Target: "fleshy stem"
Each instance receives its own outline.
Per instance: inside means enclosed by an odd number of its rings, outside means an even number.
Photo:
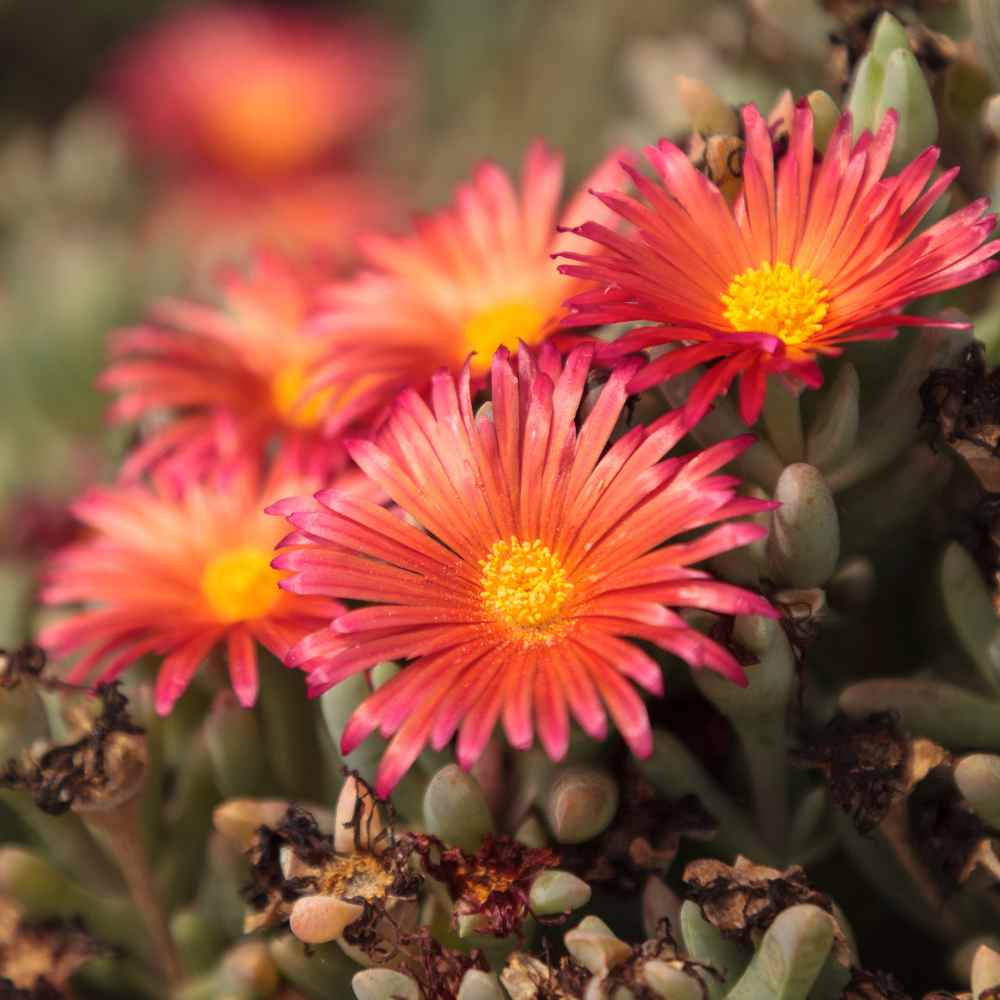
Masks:
[[[88,826],[102,841],[111,857],[119,867],[131,897],[145,924],[170,986],[175,986],[183,979],[183,969],[156,889],[154,876],[141,840],[137,805],[138,799],[132,798],[110,809],[94,809],[80,810],[81,815]]]

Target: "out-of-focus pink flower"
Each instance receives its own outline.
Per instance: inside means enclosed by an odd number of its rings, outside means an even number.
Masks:
[[[931,180],[940,150],[930,147],[896,176],[883,178],[897,129],[897,113],[889,111],[877,133],[852,142],[850,114],[841,117],[819,162],[815,156],[812,109],[803,101],[794,110],[786,151],[777,162],[773,137],[757,109],[749,104],[741,111],[746,138],[741,191],[731,208],[719,190],[691,165],[684,153],[666,139],[646,151],[660,184],[625,166],[643,201],[614,192],[598,193],[601,212],[613,211],[635,227],[626,235],[613,231],[597,219],[574,230],[599,245],[596,253],[563,252],[562,273],[593,284],[570,302],[569,326],[644,320],[663,325],[635,330],[603,350],[611,358],[651,346],[677,344],[639,373],[629,388],[636,392],[702,364],[711,366],[692,389],[687,406],[695,420],[739,377],[741,414],[748,425],[757,421],[769,376],[778,373],[812,388],[823,383],[818,359],[841,353],[842,345],[853,341],[891,338],[902,325],[950,325],[933,318],[899,314],[913,300],[961,285],[996,270],[1000,241],[987,242],[997,220],[981,198],[911,238],[915,230],[955,177],[957,167]]]
[[[220,264],[247,256],[254,247],[266,246],[337,275],[356,260],[358,235],[391,224],[400,214],[399,197],[385,181],[356,169],[332,169],[321,172],[277,179],[267,184],[250,184],[209,174],[183,176],[166,181],[155,193],[146,225],[146,236],[157,245],[176,246],[183,254],[189,269],[199,274],[208,274]]]
[[[334,23],[301,10],[217,6],[190,6],[128,44],[111,73],[111,92],[137,142],[153,158],[167,165],[211,170],[226,176],[257,181],[318,169],[379,121],[402,95],[408,76],[404,51],[377,26],[359,20]]]
[[[612,185],[620,152],[604,161],[562,211],[563,159],[537,141],[526,153],[519,192],[505,171],[491,162],[480,165],[470,181],[460,185],[451,206],[418,220],[411,235],[362,237],[361,248],[369,266],[353,278],[330,286],[320,293],[315,329],[325,334],[326,354],[315,381],[342,397],[345,389],[354,395],[352,404],[339,412],[340,426],[383,409],[404,387],[425,388],[434,372],[442,366],[457,372],[472,353],[472,375],[481,379],[499,345],[515,351],[520,342],[537,345],[556,329],[565,312],[561,303],[583,285],[559,274],[550,257],[556,252],[585,245],[577,237],[557,231],[557,224],[569,225],[581,219],[588,186]],[[363,378],[364,389],[354,392]]]
[[[347,461],[344,452],[323,429],[349,400],[330,391],[307,392],[322,355],[322,339],[303,332],[319,277],[313,270],[291,264],[279,256],[261,253],[247,272],[229,270],[218,275],[221,306],[213,307],[171,299],[155,306],[149,323],[120,331],[112,340],[113,361],[100,380],[103,387],[119,393],[109,413],[116,423],[171,414],[171,419],[150,434],[125,462],[124,476],[133,477],[164,460],[189,471],[205,468],[217,460],[244,455],[260,458],[277,447],[284,463],[321,477],[337,470]]]
[[[151,484],[129,483],[89,489],[74,505],[74,513],[89,531],[89,536],[57,553],[49,567],[42,597],[50,605],[83,603],[84,609],[45,629],[39,641],[55,658],[83,653],[67,674],[70,681],[85,681],[97,670],[99,680],[111,680],[145,654],[162,655],[154,702],[159,713],[167,713],[189,684],[196,670],[215,647],[224,647],[233,689],[241,705],[252,706],[258,693],[257,641],[282,659],[299,639],[323,626],[344,609],[338,602],[326,598],[302,597],[277,588],[283,573],[270,567],[274,547],[283,534],[282,523],[262,513],[265,505],[288,492],[315,489],[317,481],[288,474],[277,467],[264,478],[257,463],[247,461],[186,483],[154,478]]]
[[[376,790],[387,795],[427,742],[440,749],[458,732],[457,759],[466,768],[478,758],[500,718],[512,746],[526,748],[536,730],[549,756],[559,760],[568,748],[570,715],[595,739],[606,737],[608,712],[634,753],[647,756],[653,744],[646,710],[630,681],[657,695],[662,692],[662,668],[627,637],[646,641],[744,684],[744,673],[730,652],[691,627],[674,609],[695,607],[726,614],[777,614],[763,597],[691,568],[691,564],[762,537],[762,526],[729,519],[775,506],[737,495],[738,479],[715,473],[753,442],[747,435],[683,457],[663,458],[689,428],[681,413],[669,413],[649,427],[638,426],[609,443],[640,361],[632,359],[615,368],[579,430],[575,423],[591,365],[593,346],[578,347],[563,361],[551,344],[536,353],[522,346],[515,367],[503,347],[492,361],[492,412],[473,416],[469,364],[457,379],[446,370],[433,377],[430,409],[412,387],[399,397],[377,438],[349,443],[352,458],[413,520],[334,489],[277,503],[270,511],[286,516],[296,529],[273,565],[289,575],[280,584],[289,593],[372,602],[300,641],[285,661],[308,672],[313,695],[386,659],[409,659],[409,666],[360,705],[343,732],[342,749],[347,754],[376,729],[393,739],[380,764]],[[691,530],[728,521],[692,539]]]

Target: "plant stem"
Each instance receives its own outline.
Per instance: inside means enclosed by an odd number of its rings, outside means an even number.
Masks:
[[[109,854],[119,867],[131,897],[145,924],[157,955],[169,984],[174,987],[183,979],[183,972],[175,945],[169,930],[168,921],[157,894],[154,876],[144,849],[139,831],[137,796],[122,804],[109,810],[81,810],[81,815],[94,832],[101,836]]]

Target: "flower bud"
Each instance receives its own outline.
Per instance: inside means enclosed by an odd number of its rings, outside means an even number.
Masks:
[[[504,994],[495,974],[476,969],[469,969],[462,978],[456,1000],[504,1000]]]
[[[606,976],[608,972],[628,959],[631,953],[630,946],[616,937],[607,925],[597,917],[589,916],[584,918],[577,927],[567,932],[564,937],[565,945],[571,956],[594,975],[600,977]]]
[[[421,991],[417,982],[409,976],[393,970],[379,968],[364,970],[355,974],[351,982],[357,1000],[421,1000]]]
[[[439,770],[431,779],[425,791],[423,801],[423,817],[426,830],[449,844],[473,852],[477,850],[484,835],[493,832],[493,822],[489,807],[477,781],[455,764],[449,764]]]
[[[774,578],[782,584],[797,587],[819,587],[834,573],[840,550],[840,535],[838,515],[829,486],[818,469],[804,462],[786,467],[778,481],[773,497],[783,505],[772,514],[772,526],[767,548],[769,562]]]
[[[532,882],[529,897],[529,902],[532,912],[539,916],[549,916],[567,913],[585,905],[591,899],[591,890],[588,884],[573,874],[559,870],[548,870],[537,876]]]
[[[856,369],[851,363],[844,363],[838,368],[835,378],[820,396],[815,415],[809,429],[806,447],[806,455],[809,463],[825,471],[835,467],[848,456],[856,444],[860,417],[860,380]]]
[[[545,798],[545,813],[550,828],[557,842],[565,844],[582,843],[595,837],[604,831],[611,822],[618,808],[619,794],[617,782],[606,772],[592,768],[570,766],[558,770]]]
[[[984,679],[995,690],[1000,690],[1000,623],[994,610],[991,596],[972,557],[956,542],[948,546],[941,561],[939,576],[942,599],[947,616],[962,647],[976,665]]]

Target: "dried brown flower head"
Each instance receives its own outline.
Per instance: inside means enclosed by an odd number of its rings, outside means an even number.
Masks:
[[[0,998],[12,1000],[55,1000],[67,996],[65,990],[71,976],[89,960],[110,952],[88,935],[79,921],[34,921],[26,919],[18,906],[9,899],[0,898]]]
[[[911,751],[909,741],[899,728],[896,716],[883,711],[859,720],[853,720],[843,715],[836,716],[816,740],[800,747],[795,754],[795,760],[803,766],[817,768],[822,772],[832,801],[850,815],[859,832],[866,833],[877,827],[887,815],[893,803],[906,793],[907,766]]]
[[[624,782],[619,809],[608,829],[598,837],[583,844],[561,847],[562,867],[590,883],[610,883],[623,892],[637,891],[648,874],[665,872],[675,860],[682,837],[700,841],[710,840],[718,830],[718,821],[706,811],[695,795],[689,795],[675,800],[660,798],[651,784],[631,771]]]
[[[112,809],[135,797],[142,785],[147,765],[147,747],[143,729],[133,724],[128,711],[128,701],[117,683],[98,685],[96,692],[101,708],[95,719],[91,713],[79,713],[78,727],[83,732],[74,742],[52,746],[38,754],[33,750],[26,751],[21,760],[10,759],[0,773],[0,786],[27,791],[43,811],[57,815],[71,808],[81,811],[102,811]]]
[[[524,919],[531,913],[529,897],[532,882],[538,874],[559,864],[559,855],[548,848],[531,848],[506,836],[486,835],[476,854],[469,854],[458,848],[449,848],[435,837],[428,835],[412,835],[409,840],[430,875],[445,885],[454,904],[453,919],[456,923],[463,916],[477,916],[476,931],[503,937],[520,930]],[[562,918],[538,918],[551,923]]]
[[[0,689],[12,689],[18,687],[25,679],[36,679],[41,676],[47,662],[46,654],[42,648],[32,644],[28,643],[13,651],[0,650]]]
[[[922,421],[936,423],[939,427],[943,437],[967,463],[985,490],[990,493],[1000,492],[1000,463],[997,459],[1000,442],[1000,369],[987,369],[984,346],[975,340],[965,351],[961,364],[957,367],[932,371],[921,387],[920,392],[923,408]]]
[[[928,782],[929,787],[911,802],[911,826],[916,847],[929,872],[945,892],[953,892],[970,879],[978,867],[985,869],[992,885],[1000,881],[1000,861],[993,850],[993,838],[1000,837],[1000,831],[989,826],[966,805],[959,791],[950,781]]]
[[[565,956],[554,966],[547,957],[543,960],[520,952],[513,952],[509,958],[507,965],[501,974],[501,982],[513,1000],[581,1000],[591,975],[588,970],[570,958]]]
[[[409,848],[395,839],[392,827],[383,825],[376,800],[368,786],[354,775],[346,781],[337,804],[335,833],[324,833],[311,813],[292,804],[274,826],[263,825],[257,830],[250,848],[252,881],[243,892],[252,910],[245,919],[246,932],[287,921],[293,933],[309,945],[340,938],[372,957],[385,957],[384,923],[395,923],[394,913],[404,904],[414,903],[421,878],[408,867]]]
[[[868,971],[860,969],[854,969],[850,980],[845,988],[842,1000],[911,1000],[910,996],[902,988],[892,975],[879,971]]]
[[[458,995],[462,980],[467,972],[472,969],[490,972],[490,966],[480,949],[473,949],[468,953],[445,947],[432,935],[430,928],[423,926],[411,933],[405,933],[400,936],[399,947],[408,957],[405,964],[408,972],[420,984],[423,1000],[451,1000]]]
[[[705,919],[725,936],[749,943],[754,943],[755,932],[764,932],[782,911],[792,906],[805,903],[812,904],[832,914],[833,908],[830,898],[810,886],[801,867],[791,866],[783,871],[755,864],[741,855],[731,867],[716,859],[703,859],[692,862],[685,869],[683,878],[689,898],[699,905]],[[850,965],[850,948],[838,924],[835,931],[834,954],[843,966]]]
[[[663,995],[648,986],[644,970],[648,962],[662,962],[670,969],[684,973],[700,984],[703,1000],[708,1000],[709,992],[706,982],[708,977],[716,975],[710,967],[685,957],[680,953],[670,932],[668,922],[664,920],[659,923],[655,937],[633,947],[630,956],[623,962],[610,971],[603,981],[608,995],[614,996],[617,988],[623,987],[637,1000],[657,1000]]]

